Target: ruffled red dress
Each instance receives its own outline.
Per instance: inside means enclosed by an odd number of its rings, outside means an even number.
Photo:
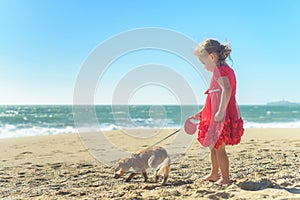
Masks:
[[[223,140],[226,145],[234,145],[239,143],[244,132],[243,121],[238,108],[235,97],[236,93],[236,80],[234,72],[230,67],[226,65],[222,65],[214,69],[213,74],[209,88],[205,93],[207,96],[204,106],[200,114],[200,120],[198,128],[198,141],[205,147],[213,147],[217,149],[222,143]],[[214,117],[219,108],[221,94],[222,90],[220,86],[217,81],[219,77],[223,77],[226,76],[230,83],[232,90],[231,96],[228,104],[226,110],[225,118],[221,121],[215,122]]]

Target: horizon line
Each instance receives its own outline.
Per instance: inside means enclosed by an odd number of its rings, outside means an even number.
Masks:
[[[0,104],[0,106],[113,106],[127,106],[125,105],[132,106],[202,106],[205,104],[168,104],[170,103],[162,104],[147,104],[143,103],[139,104],[99,104],[76,104],[58,103],[31,103],[27,104]],[[273,103],[275,102],[267,102],[269,103],[264,103],[246,104],[237,104],[240,106],[274,106],[272,105],[276,106],[280,105],[284,106],[293,105],[300,105],[300,103],[294,102],[288,102],[291,104],[276,104],[276,101],[274,105]]]

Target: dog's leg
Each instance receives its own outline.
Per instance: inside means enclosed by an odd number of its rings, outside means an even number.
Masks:
[[[166,185],[167,179],[168,179],[168,175],[165,175],[163,181],[161,185]]]
[[[159,169],[155,171],[155,182],[158,182],[159,177],[158,173]]]
[[[148,181],[148,177],[146,172],[143,172],[142,174],[144,178],[144,182],[147,182]]]
[[[126,178],[125,182],[130,182],[130,181],[134,176],[138,174],[139,173],[131,173],[127,179]]]
[[[163,185],[165,185],[167,181],[169,175],[170,169],[170,165],[166,165],[168,166],[163,167],[163,174],[164,178],[162,184]]]

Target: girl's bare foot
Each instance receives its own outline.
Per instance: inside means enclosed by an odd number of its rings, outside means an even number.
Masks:
[[[221,178],[221,179],[216,182],[216,183],[220,185],[228,186],[232,183],[231,182],[230,180],[225,180]]]
[[[206,181],[215,182],[219,180],[221,178],[217,175],[213,175],[211,174],[209,175],[208,175],[202,180]]]

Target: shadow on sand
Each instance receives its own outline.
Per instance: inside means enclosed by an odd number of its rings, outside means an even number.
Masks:
[[[241,182],[237,184],[237,186],[244,190],[250,191],[254,191],[263,190],[269,188],[278,189],[282,189],[294,194],[300,194],[300,188],[295,187],[289,188],[280,186],[275,183],[274,183],[269,180],[263,180],[259,182],[249,181]]]

